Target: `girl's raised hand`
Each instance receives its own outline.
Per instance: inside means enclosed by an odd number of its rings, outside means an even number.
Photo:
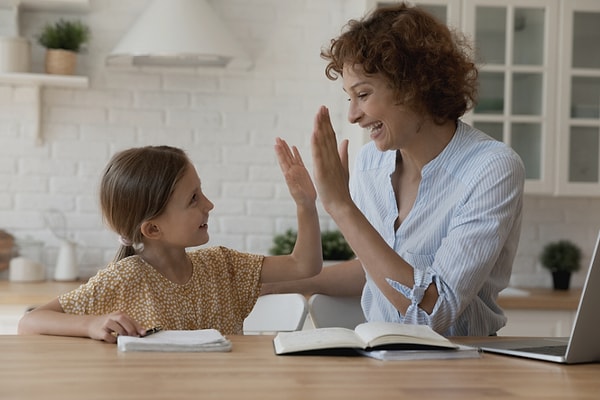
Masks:
[[[290,149],[286,141],[280,138],[276,138],[275,151],[277,155],[280,167],[285,178],[290,194],[298,205],[314,205],[317,196],[315,187],[309,174],[304,164],[298,149],[294,146]]]

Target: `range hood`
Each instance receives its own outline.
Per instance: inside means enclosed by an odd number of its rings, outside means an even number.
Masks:
[[[106,61],[108,65],[156,66],[166,67],[223,67],[241,69],[249,69],[252,65],[251,59],[222,22],[206,0],[154,0],[138,18],[130,29],[108,56]]]

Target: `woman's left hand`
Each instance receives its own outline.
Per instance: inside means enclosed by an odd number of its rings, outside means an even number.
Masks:
[[[319,110],[315,118],[314,129],[311,142],[312,146],[312,152],[315,181],[320,199],[326,211],[331,214],[338,206],[347,202],[352,202],[348,186],[349,182],[348,157],[348,140],[342,141],[338,148],[335,132],[331,123],[328,109],[323,105]]]

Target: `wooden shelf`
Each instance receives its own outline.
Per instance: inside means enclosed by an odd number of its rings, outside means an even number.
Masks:
[[[19,8],[23,10],[38,10],[45,11],[68,12],[83,12],[88,10],[90,5],[90,0],[0,0],[0,8],[9,8],[18,5]]]
[[[88,77],[82,76],[75,76],[55,75],[32,73],[0,73],[0,83],[4,84],[13,85],[49,86],[58,87],[81,88],[87,88],[89,85],[89,81]]]
[[[36,139],[36,144],[40,146],[43,142],[42,129],[42,106],[41,102],[42,94],[42,88],[47,87],[87,88],[89,84],[89,77],[81,76],[74,76],[56,75],[29,73],[0,73],[0,84],[16,86],[29,86],[34,88],[35,101],[34,102],[35,111],[34,132]]]

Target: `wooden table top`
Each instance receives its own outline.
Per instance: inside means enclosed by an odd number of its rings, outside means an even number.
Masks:
[[[600,392],[600,364],[563,365],[488,354],[479,359],[400,361],[380,361],[363,357],[312,356],[274,356],[271,336],[230,336],[234,349],[229,353],[182,353],[148,352],[119,353],[114,345],[88,339],[45,336],[8,336],[0,336],[0,399],[42,399],[46,400],[95,399],[142,399],[146,400],[185,399],[329,399],[445,399],[480,400],[485,398],[504,399],[597,399]],[[472,338],[454,338],[458,341]]]

